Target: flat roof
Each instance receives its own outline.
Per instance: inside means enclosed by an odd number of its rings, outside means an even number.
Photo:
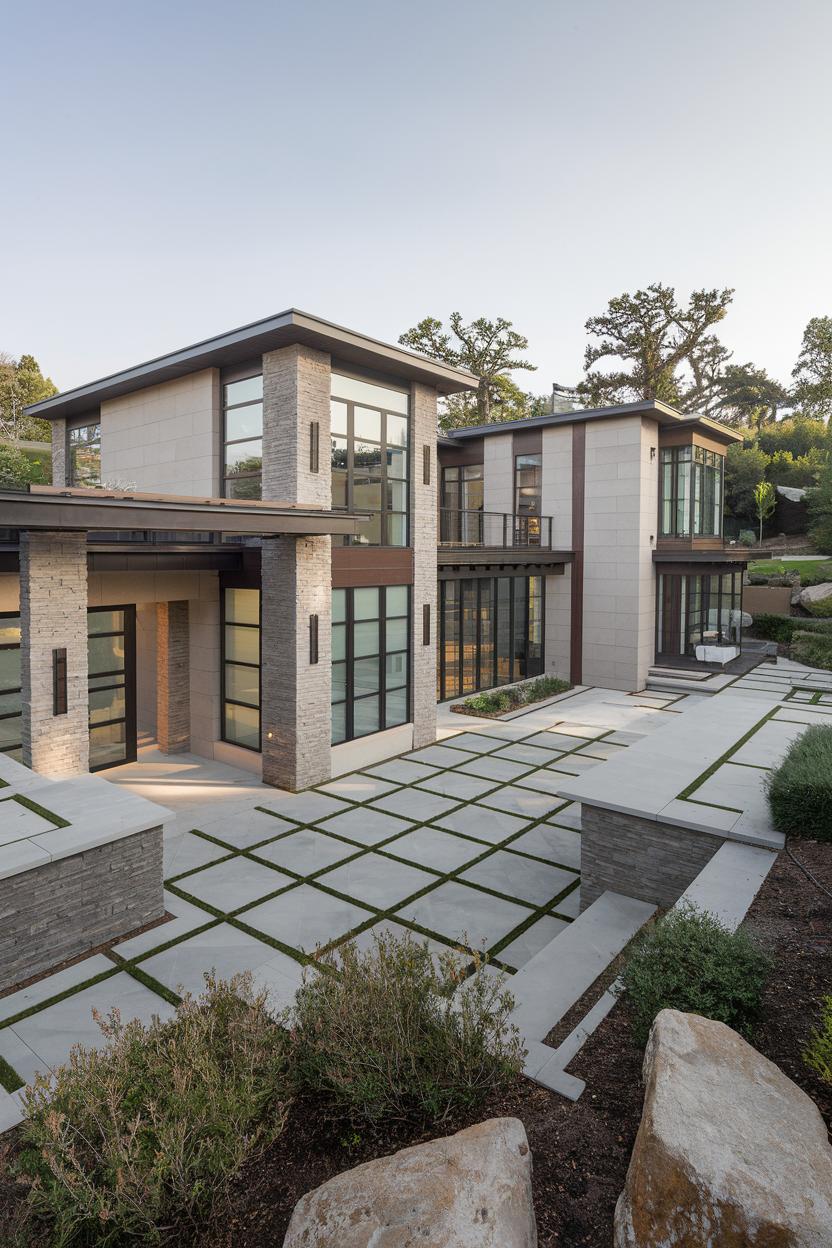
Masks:
[[[0,528],[80,531],[123,530],[221,532],[250,536],[300,535],[355,535],[360,523],[370,517],[364,514],[350,514],[298,504],[143,493],[137,492],[33,486],[27,491],[0,490]]]
[[[590,409],[581,409],[573,412],[552,414],[505,422],[497,422],[449,430],[440,437],[440,444],[449,445],[472,438],[492,435],[516,429],[530,429],[573,424],[622,416],[642,414],[656,419],[659,425],[665,427],[680,427],[691,426],[703,428],[730,441],[742,441],[744,435],[707,416],[682,414],[669,405],[657,400],[641,400],[635,402]]]
[[[155,358],[33,404],[25,409],[28,414],[50,420],[82,414],[106,400],[181,377],[208,367],[222,367],[246,362],[253,357],[281,347],[297,343],[328,352],[340,362],[360,368],[392,373],[404,379],[423,382],[436,388],[440,394],[447,395],[477,388],[478,380],[470,373],[397,346],[391,345],[291,307],[285,311]]]

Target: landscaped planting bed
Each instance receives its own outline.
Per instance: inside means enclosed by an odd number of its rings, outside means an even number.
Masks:
[[[490,1116],[515,1115],[524,1122],[533,1156],[533,1185],[540,1248],[610,1248],[614,1205],[622,1188],[643,1105],[640,1075],[643,1051],[635,1041],[626,1001],[621,1001],[569,1067],[588,1083],[583,1097],[574,1105],[519,1076],[493,1092],[475,1108],[457,1108],[436,1128],[391,1121],[338,1126],[332,1117],[332,1100],[302,1092],[292,1102],[282,1134],[233,1179],[225,1200],[217,1203],[209,1226],[172,1227],[159,1242],[217,1248],[273,1248],[281,1243],[294,1205],[300,1196],[342,1170],[416,1142],[453,1131]],[[773,959],[753,1040],[757,1047],[814,1099],[828,1124],[832,1125],[832,1089],[803,1059],[814,1029],[820,1026],[824,1000],[832,982],[832,904],[783,853],[773,867],[743,926]],[[9,1179],[0,1144],[0,1163],[6,1186],[0,1186],[0,1242],[18,1247],[44,1248],[54,1242],[47,1233],[14,1241],[9,1230],[11,1214],[21,1199]],[[793,840],[792,851],[826,888],[832,890],[832,845]],[[19,1131],[6,1139],[6,1161],[20,1141]]]
[[[572,688],[569,682],[553,677],[541,677],[517,685],[473,695],[462,702],[452,705],[450,709],[458,713],[492,719],[499,718],[506,713],[547,700]]]

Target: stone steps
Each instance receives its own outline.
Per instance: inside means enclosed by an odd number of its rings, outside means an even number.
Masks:
[[[598,1025],[614,1003],[614,997],[607,993],[584,1021],[557,1050],[545,1045],[542,1040],[592,985],[655,912],[656,907],[645,902],[607,891],[531,959],[511,980],[508,986],[516,1002],[510,1021],[518,1027],[528,1050],[524,1071],[529,1078],[574,1100],[583,1092],[583,1082],[563,1070],[591,1030]],[[578,1044],[578,1031],[585,1033]]]
[[[649,669],[646,687],[647,691],[673,694],[682,693],[686,694],[693,693],[704,696],[711,696],[720,692],[734,677],[721,672],[706,673],[660,668]]]

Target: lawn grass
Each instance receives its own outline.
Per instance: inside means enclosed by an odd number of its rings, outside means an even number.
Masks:
[[[800,574],[802,579],[806,577],[811,578],[816,577],[821,579],[828,573],[832,578],[832,562],[827,558],[820,557],[812,560],[760,560],[749,563],[747,573],[767,576],[776,575],[782,576],[789,572],[796,572]]]

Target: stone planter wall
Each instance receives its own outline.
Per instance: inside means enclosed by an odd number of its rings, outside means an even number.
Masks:
[[[162,828],[153,827],[9,876],[0,882],[0,991],[164,916],[162,877]]]

